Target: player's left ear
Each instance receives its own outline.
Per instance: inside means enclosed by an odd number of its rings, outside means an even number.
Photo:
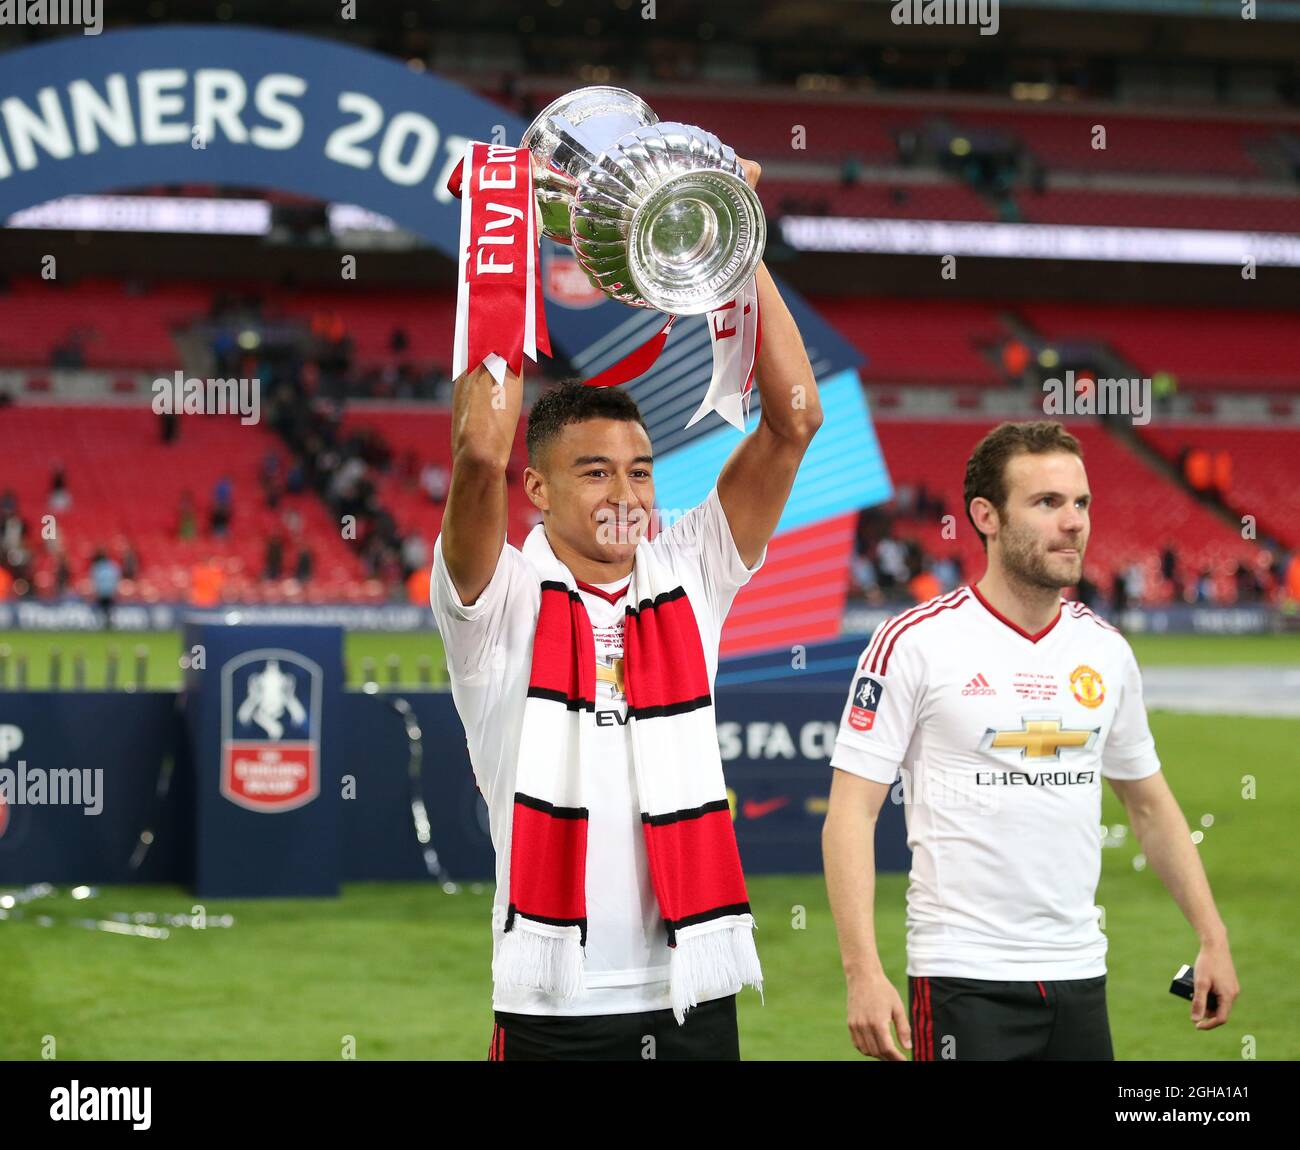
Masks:
[[[545,478],[540,471],[528,465],[524,472],[524,490],[531,503],[540,510],[545,511],[550,510]]]
[[[1000,527],[1000,522],[997,510],[990,501],[982,497],[977,497],[971,500],[970,509],[970,515],[978,529],[984,535],[990,537],[996,534]]]

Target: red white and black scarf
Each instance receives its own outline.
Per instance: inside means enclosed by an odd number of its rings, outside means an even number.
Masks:
[[[672,1005],[678,1024],[701,999],[750,985],[762,992],[762,974],[753,937],[754,927],[725,788],[706,661],[696,618],[684,588],[645,540],[637,547],[625,617],[624,672],[628,734],[652,885],[667,929]],[[596,699],[596,658],[592,627],[570,571],[555,556],[539,524],[526,539],[522,554],[542,573],[541,595],[521,737],[513,815],[507,921],[492,967],[497,983],[572,998],[581,992],[587,927],[585,889],[588,816],[582,796],[581,744],[589,735]]]

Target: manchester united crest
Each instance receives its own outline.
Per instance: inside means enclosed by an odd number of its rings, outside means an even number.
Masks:
[[[1090,708],[1097,708],[1104,702],[1105,690],[1103,679],[1097,671],[1086,665],[1079,665],[1070,674],[1069,681],[1075,699],[1081,704]]]

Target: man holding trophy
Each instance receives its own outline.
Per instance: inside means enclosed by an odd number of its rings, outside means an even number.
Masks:
[[[494,1060],[607,1059],[739,1059],[735,998],[743,985],[763,989],[754,928],[727,800],[714,722],[713,689],[721,628],[737,591],[762,564],[806,450],[822,419],[816,384],[798,329],[761,259],[765,225],[753,187],[760,171],[699,127],[661,123],[634,94],[601,86],[567,94],[540,114],[517,149],[471,143],[451,186],[462,195],[462,249],[453,427],[454,465],[442,531],[435,544],[431,596],[479,789],[488,803],[498,878],[492,925],[495,1020],[488,1057]],[[543,517],[519,550],[506,542],[508,463],[522,405],[522,355],[548,351],[535,249],[537,230],[573,248],[591,281],[619,301],[668,314],[657,341],[591,381],[570,380],[539,397],[528,417],[525,492]],[[762,404],[757,426],[738,443],[705,500],[649,539],[655,504],[652,445],[636,402],[614,384],[645,371],[678,316],[708,316],[715,371],[695,421],[712,408],[741,428],[754,381]]]

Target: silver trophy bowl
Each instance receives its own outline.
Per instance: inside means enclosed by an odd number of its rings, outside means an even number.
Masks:
[[[703,314],[732,299],[756,273],[765,247],[766,223],[759,199],[747,183],[734,151],[704,129],[685,124],[659,122],[650,108],[631,91],[598,85],[570,92],[544,109],[526,131],[520,146],[530,149],[543,235],[573,247],[577,260],[595,286],[619,302],[678,315]]]

